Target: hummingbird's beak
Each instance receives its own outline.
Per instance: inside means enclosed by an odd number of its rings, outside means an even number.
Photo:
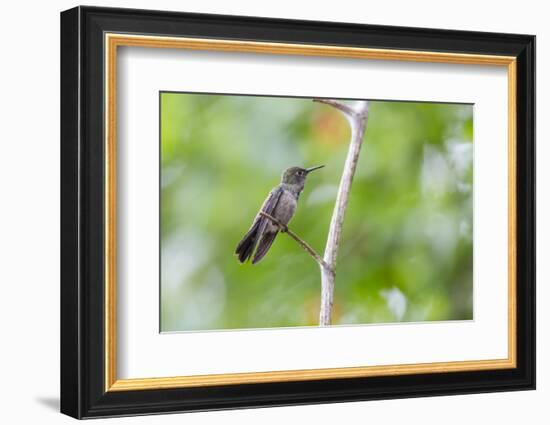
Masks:
[[[305,170],[307,174],[308,174],[313,171],[324,167],[324,165],[320,165],[320,166],[311,167]]]

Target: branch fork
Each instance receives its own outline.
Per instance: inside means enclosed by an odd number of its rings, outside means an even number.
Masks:
[[[368,119],[369,105],[368,101],[359,101],[349,104],[331,99],[314,99],[315,102],[326,104],[340,111],[348,121],[351,129],[351,139],[341,178],[327,238],[324,256],[322,257],[308,244],[273,216],[260,210],[261,215],[279,226],[282,232],[286,233],[298,243],[319,264],[321,271],[321,300],[319,320],[319,326],[329,326],[332,322],[332,313],[334,294],[336,262],[342,234],[344,219],[349,199],[353,179],[357,165],[361,146]]]

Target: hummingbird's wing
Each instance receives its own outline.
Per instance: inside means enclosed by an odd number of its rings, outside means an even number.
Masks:
[[[249,230],[237,246],[235,252],[238,256],[239,261],[243,263],[249,259],[252,255],[263,235],[270,220],[258,213],[255,218],[253,223]],[[268,214],[273,214],[283,192],[283,189],[279,186],[278,186],[272,190],[264,202],[260,210]]]
[[[258,245],[256,252],[252,261],[252,264],[256,264],[265,256],[272,244],[279,231],[275,229],[275,231],[264,232]]]

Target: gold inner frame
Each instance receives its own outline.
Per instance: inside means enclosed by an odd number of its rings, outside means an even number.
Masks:
[[[105,44],[105,223],[105,391],[122,391],[241,384],[378,376],[504,369],[516,367],[516,158],[516,58],[512,56],[500,56],[386,49],[377,49],[333,46],[208,39],[169,37],[105,33]],[[508,357],[504,359],[444,362],[296,370],[165,377],[161,378],[117,379],[116,366],[117,359],[116,290],[117,262],[116,245],[116,186],[116,148],[117,50],[119,46],[241,52],[272,54],[332,57],[420,62],[502,66],[507,67],[508,77]]]

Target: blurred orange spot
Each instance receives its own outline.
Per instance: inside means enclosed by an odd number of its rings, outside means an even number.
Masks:
[[[319,315],[320,297],[311,297],[304,302],[304,307],[306,319],[306,325],[310,325],[313,326],[318,325]]]
[[[345,118],[341,116],[337,111],[316,111],[313,116],[311,126],[314,139],[320,143],[335,146],[345,143],[349,136],[348,137],[349,130]]]

